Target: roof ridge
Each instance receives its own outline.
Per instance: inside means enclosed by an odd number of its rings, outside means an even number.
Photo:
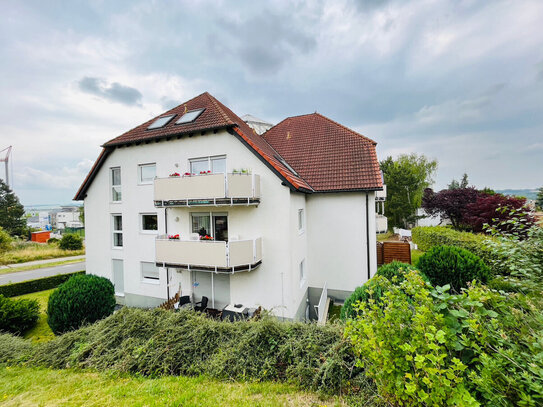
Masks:
[[[212,103],[218,110],[223,117],[229,124],[238,124],[234,122],[233,122],[228,115],[227,115],[219,104],[218,100],[207,91],[203,93],[209,98]]]
[[[316,112],[312,114],[314,114],[323,118],[334,124],[339,126],[344,129],[353,134],[359,136],[367,141],[371,142],[375,145],[377,145],[377,142],[343,125],[321,114],[317,112]]]

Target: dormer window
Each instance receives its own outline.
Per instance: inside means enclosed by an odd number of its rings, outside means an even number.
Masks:
[[[182,115],[176,123],[175,122],[176,125],[189,123],[193,122],[202,114],[205,109],[201,108],[203,109],[200,109],[189,111]]]

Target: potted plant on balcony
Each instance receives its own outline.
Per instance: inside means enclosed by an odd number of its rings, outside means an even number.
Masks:
[[[185,172],[183,175],[183,177],[189,177],[193,175],[195,175],[189,172]]]
[[[171,174],[169,174],[169,177],[180,177],[180,174],[176,172],[175,172]]]
[[[211,170],[207,170],[209,171],[200,171],[200,175],[206,175],[211,174]]]
[[[205,241],[212,241],[214,240],[213,237],[212,237],[208,235],[202,235],[204,236],[200,236],[200,240]]]
[[[176,235],[168,235],[168,239],[171,240],[180,240],[180,235],[178,234],[174,234]]]

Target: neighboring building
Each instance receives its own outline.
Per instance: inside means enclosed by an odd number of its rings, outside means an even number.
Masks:
[[[108,277],[113,281],[120,302],[133,306],[156,306],[178,291],[198,301],[204,296],[209,298],[209,307],[219,309],[229,304],[242,304],[246,307],[264,307],[279,317],[298,320],[312,314],[325,284],[331,297],[343,299],[376,272],[375,192],[383,188],[375,147],[375,142],[317,113],[287,118],[261,136],[225,106],[206,92],[104,144],[102,152],[74,198],[85,203],[87,272]],[[212,241],[200,240],[211,235]]]
[[[259,135],[261,135],[265,133],[265,132],[273,127],[273,124],[267,122],[261,119],[255,117],[249,114],[244,115],[240,118]]]
[[[27,217],[26,221],[29,228],[43,230],[51,230],[51,221],[50,217],[49,212],[43,211],[38,212],[34,212],[31,214],[32,216]]]
[[[82,228],[83,224],[79,218],[79,207],[73,206],[63,206],[60,211],[56,211],[51,214],[51,219],[53,228],[57,229],[62,230],[66,228]]]

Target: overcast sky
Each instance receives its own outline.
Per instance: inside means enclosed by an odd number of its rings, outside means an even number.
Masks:
[[[439,160],[435,187],[439,189],[466,171],[472,183],[479,187],[508,188],[531,188],[543,185],[543,1],[313,1],[307,2],[133,1],[0,1],[0,149],[13,144],[14,188],[24,204],[69,203],[99,153],[101,144],[174,106],[207,90],[241,116],[248,113],[275,123],[288,116],[317,111],[377,141],[379,159],[413,151]]]

